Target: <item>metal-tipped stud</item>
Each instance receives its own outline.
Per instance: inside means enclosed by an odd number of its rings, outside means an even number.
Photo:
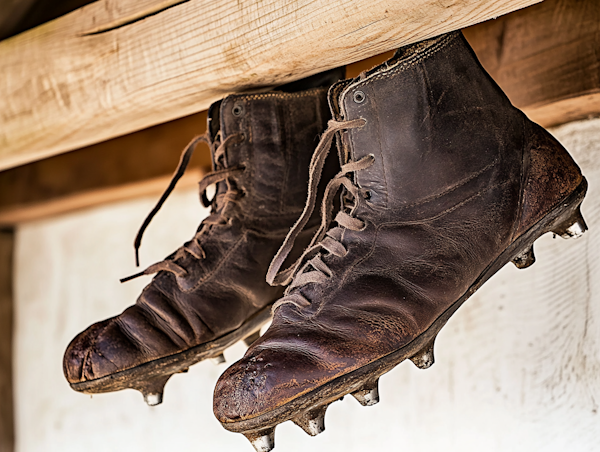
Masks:
[[[584,232],[588,229],[579,207],[573,211],[571,216],[556,228],[552,231],[558,235],[565,239],[574,238],[578,238],[582,236]]]
[[[226,362],[226,360],[223,354],[223,353],[220,354],[211,358],[212,362],[216,365],[218,365]]]
[[[325,430],[325,426],[324,421],[327,405],[311,410],[302,414],[294,419],[293,418],[293,422],[304,430],[308,434],[311,436],[315,436],[321,433]]]
[[[160,393],[147,393],[143,394],[144,396],[144,400],[148,406],[155,406],[161,404],[163,400],[163,394],[162,392]]]
[[[362,389],[351,394],[362,406],[371,406],[376,404],[379,402],[378,381],[377,379],[374,383],[372,382],[365,385]]]
[[[421,350],[412,357],[410,359],[418,368],[422,369],[426,369],[432,366],[435,362],[434,357],[434,349],[435,335]]]
[[[275,428],[269,428],[257,432],[249,433],[244,433],[244,435],[251,443],[257,452],[269,452],[273,449],[275,445],[274,440],[274,436]]]
[[[260,336],[260,331],[257,331],[252,334],[248,336],[244,339],[244,342],[248,347],[254,343]]]
[[[147,405],[151,406],[155,406],[161,404],[163,400],[164,387],[171,375],[161,376],[146,380],[133,388],[141,392]]]
[[[530,247],[523,251],[517,256],[512,260],[513,264],[519,269],[523,269],[528,267],[535,263],[535,258],[532,244]]]

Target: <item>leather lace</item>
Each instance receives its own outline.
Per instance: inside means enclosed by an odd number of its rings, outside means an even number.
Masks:
[[[273,311],[283,304],[292,303],[302,307],[311,303],[299,292],[290,293],[293,288],[312,283],[323,283],[334,275],[322,258],[321,250],[325,250],[335,256],[342,257],[346,255],[347,251],[341,240],[344,229],[357,231],[365,228],[365,223],[352,215],[358,204],[367,194],[351,178],[351,174],[369,167],[374,163],[374,156],[370,154],[356,161],[350,161],[341,166],[341,171],[327,184],[321,207],[321,223],[307,248],[298,260],[286,270],[280,271],[282,265],[293,247],[295,240],[305,226],[313,212],[316,202],[316,193],[324,164],[336,132],[343,130],[363,127],[367,122],[363,118],[349,121],[340,121],[330,120],[326,129],[312,157],[309,170],[309,179],[308,196],[303,212],[286,237],[283,244],[271,262],[267,275],[267,282],[272,285],[288,285],[285,296],[273,305]],[[343,208],[337,213],[334,220],[339,225],[328,230],[332,217],[334,199],[341,186],[345,188]]]
[[[136,266],[139,266],[139,250],[144,232],[173,190],[179,180],[183,176],[196,147],[201,141],[208,144],[213,154],[215,170],[207,174],[199,183],[200,201],[204,207],[212,206],[211,214],[202,221],[193,239],[178,249],[174,254],[163,260],[148,267],[144,271],[119,280],[125,282],[143,275],[153,274],[163,270],[168,271],[178,276],[187,276],[187,270],[173,261],[188,254],[199,260],[205,258],[206,254],[201,244],[201,237],[209,230],[212,225],[227,224],[229,220],[229,206],[236,201],[243,195],[229,178],[242,172],[246,168],[240,167],[227,168],[224,159],[226,147],[231,142],[241,142],[245,137],[241,134],[234,134],[221,141],[221,132],[219,132],[212,143],[208,133],[194,137],[183,150],[177,167],[167,188],[142,224],[137,234],[134,242]],[[217,193],[211,201],[207,198],[206,191],[208,187],[222,181],[226,183],[227,190],[223,193]]]

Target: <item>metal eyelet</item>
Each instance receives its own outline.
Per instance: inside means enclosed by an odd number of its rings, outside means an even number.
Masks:
[[[244,112],[244,110],[243,105],[239,104],[237,104],[233,106],[232,110],[232,114],[235,116],[241,116]]]
[[[355,91],[353,97],[354,101],[359,104],[364,102],[366,100],[366,96],[364,92],[360,91]]]

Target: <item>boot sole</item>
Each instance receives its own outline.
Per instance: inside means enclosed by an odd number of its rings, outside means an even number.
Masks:
[[[148,362],[143,364],[96,379],[70,384],[71,388],[76,391],[88,394],[111,392],[126,389],[135,389],[141,392],[149,405],[156,405],[162,402],[162,395],[164,386],[170,377],[176,373],[186,372],[190,366],[198,362],[212,357],[219,362],[225,362],[221,352],[241,340],[246,340],[249,346],[249,338],[255,340],[258,336],[261,327],[271,319],[271,303],[246,320],[240,327],[233,331],[209,342],[196,346],[184,351]]]
[[[253,444],[257,450],[268,451],[274,447],[274,429],[276,425],[289,420],[293,421],[311,435],[315,435],[324,430],[323,416],[327,406],[351,393],[363,405],[372,405],[378,402],[377,382],[379,378],[405,360],[410,358],[418,367],[426,368],[433,364],[433,343],[438,333],[460,306],[503,266],[512,261],[520,268],[527,267],[518,263],[532,248],[534,241],[549,231],[567,238],[574,235],[569,232],[572,225],[582,225],[581,233],[587,229],[579,210],[587,190],[587,182],[584,177],[579,186],[549,213],[519,237],[492,263],[480,275],[467,292],[434,321],[430,327],[410,343],[395,351],[366,365],[339,377],[268,412],[255,417],[243,420],[221,423],[224,428],[233,432],[243,433]],[[312,430],[305,428],[307,420],[320,427]]]

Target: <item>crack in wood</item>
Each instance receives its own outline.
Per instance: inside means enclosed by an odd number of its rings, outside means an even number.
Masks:
[[[153,16],[162,12],[190,1],[191,0],[168,0],[168,1],[148,9],[127,17],[121,18],[117,20],[83,33],[79,35],[80,37],[97,35],[115,30],[132,24]]]

